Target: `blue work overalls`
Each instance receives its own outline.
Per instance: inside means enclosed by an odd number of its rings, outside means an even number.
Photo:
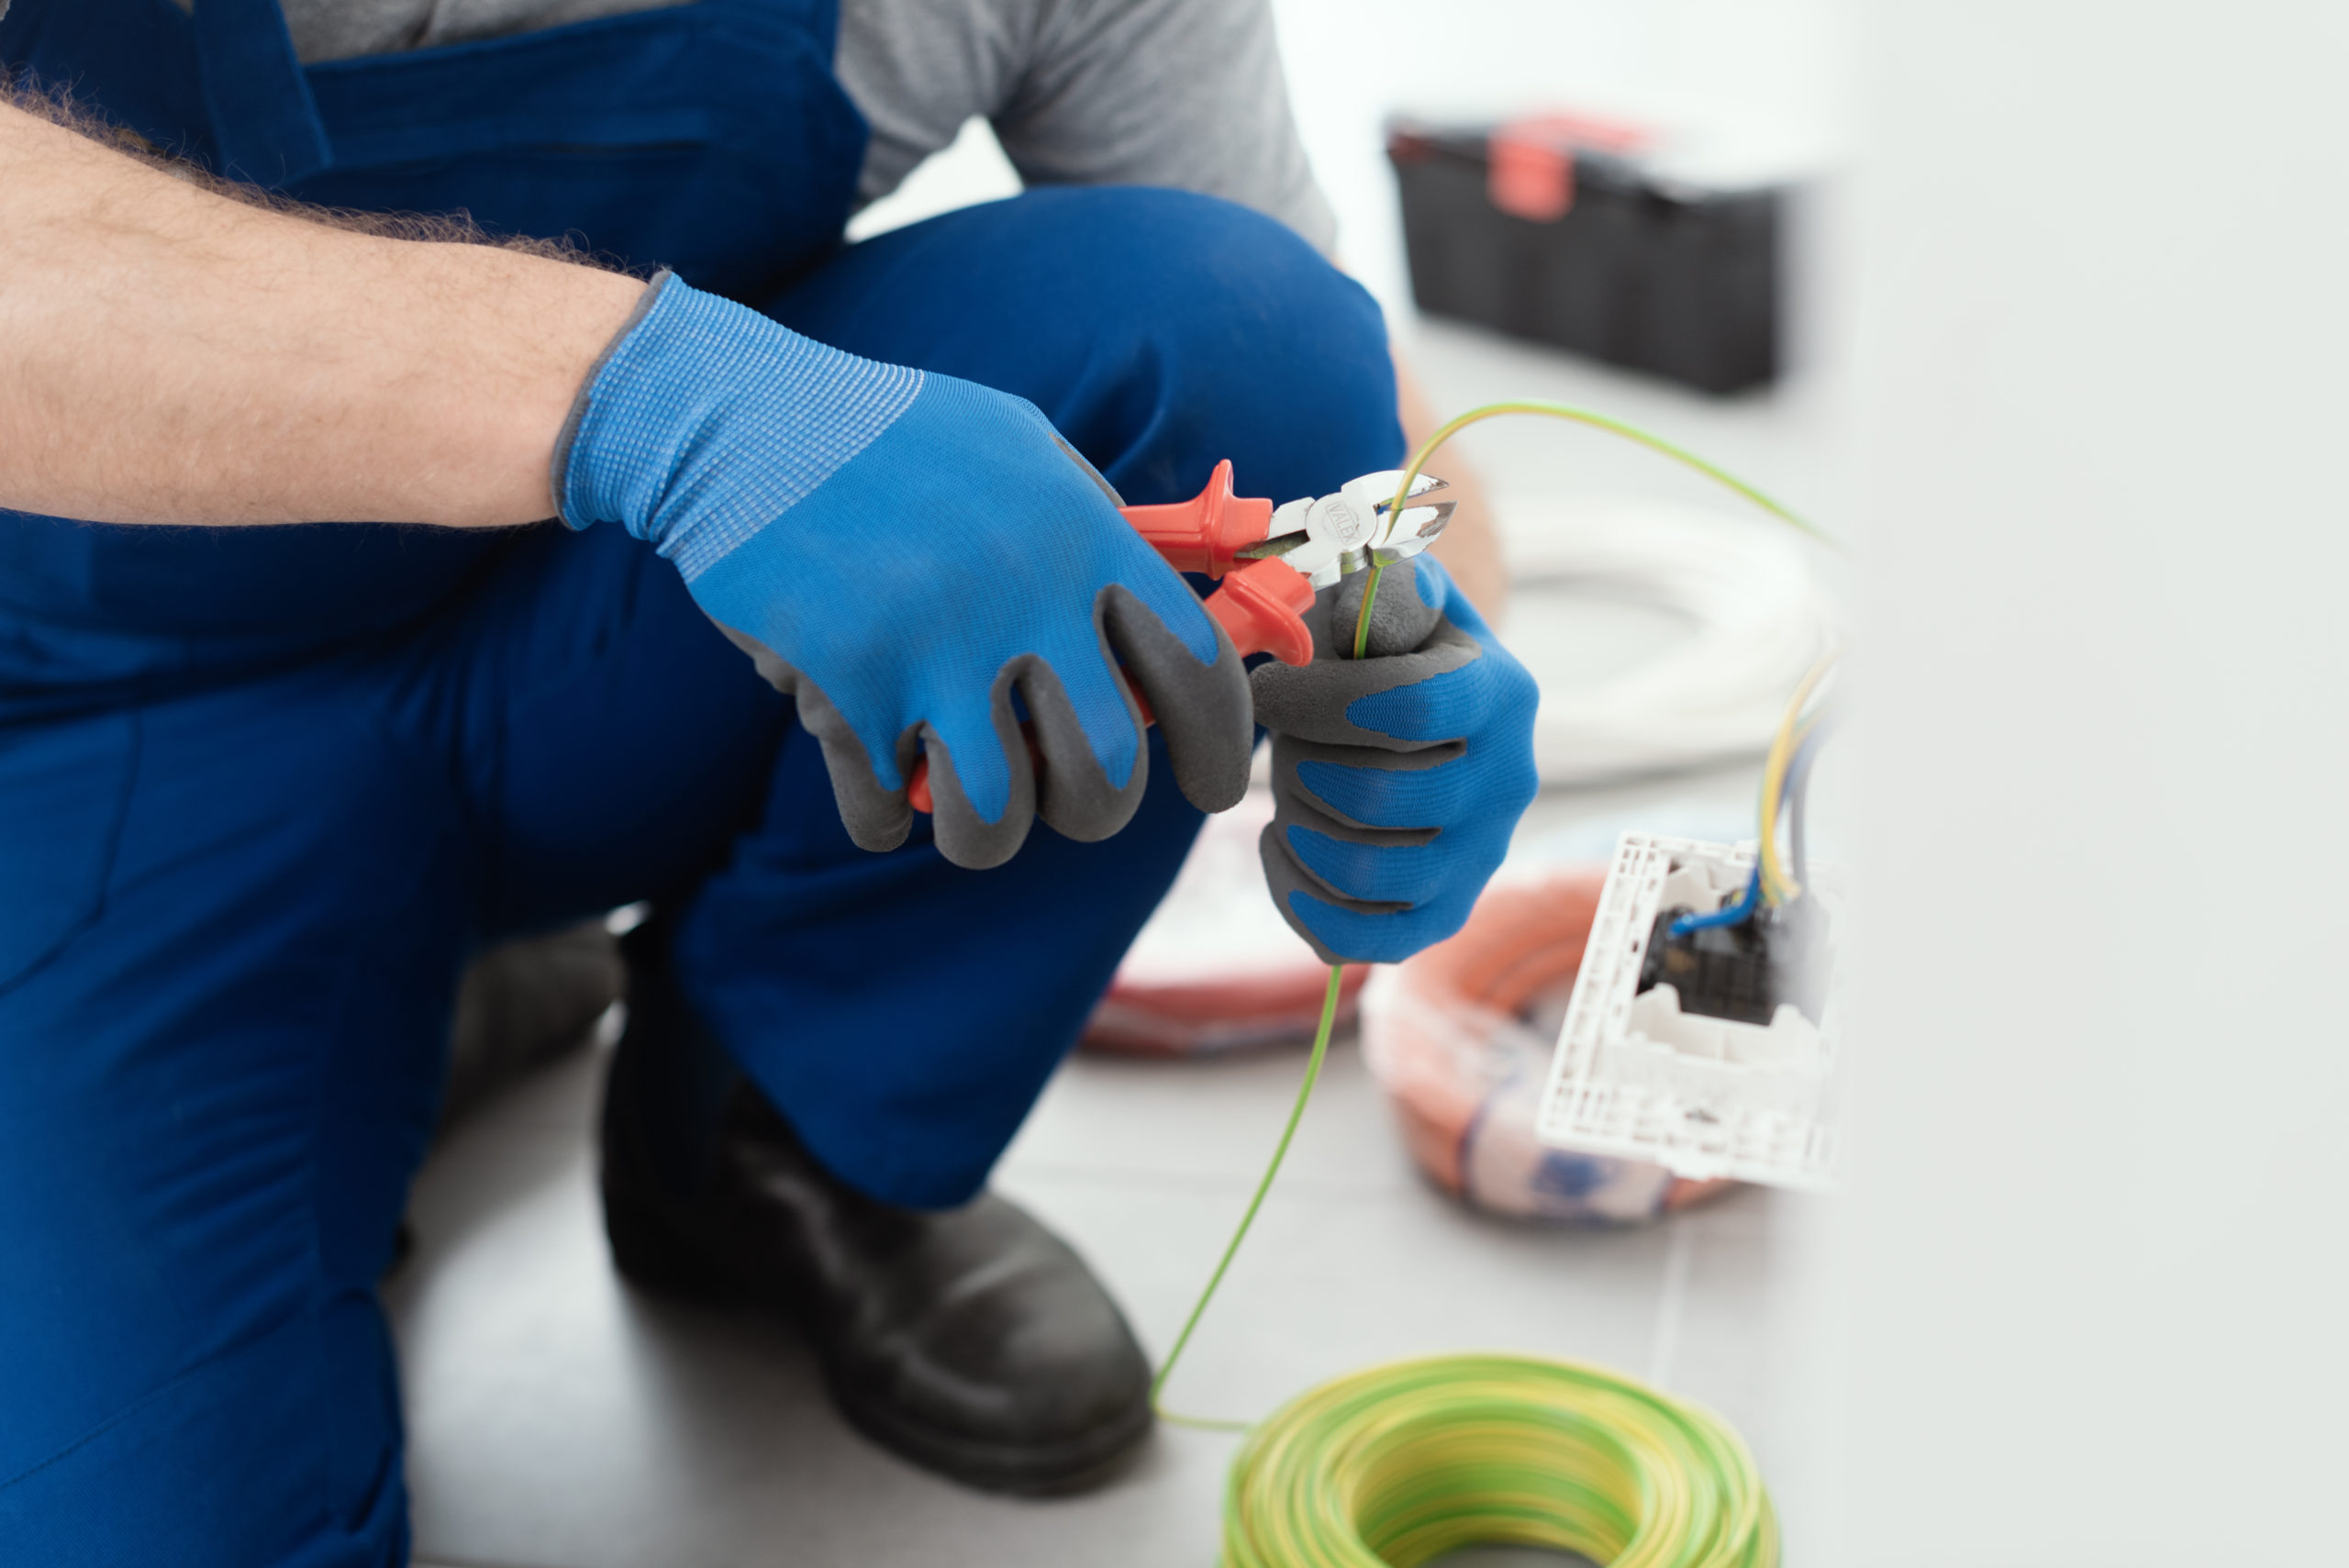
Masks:
[[[393,1359],[373,1290],[434,1117],[454,983],[483,943],[650,897],[673,911],[678,974],[717,1034],[836,1172],[892,1201],[951,1204],[980,1184],[1174,872],[1197,824],[1162,762],[1135,823],[1108,842],[1078,846],[1040,827],[1012,863],[983,873],[948,866],[921,838],[886,856],[854,850],[837,820],[818,748],[688,599],[673,568],[615,528],[462,531],[383,526],[134,529],[0,513],[0,1563],[389,1563],[407,1542]],[[466,210],[495,231],[576,238],[636,267],[665,264],[848,350],[968,377],[1032,398],[1131,501],[1177,499],[1230,456],[1246,491],[1283,497],[1326,491],[1400,454],[1383,330],[1370,300],[1277,224],[1206,197],[1138,189],[1042,190],[841,249],[866,130],[831,74],[835,0],[718,0],[459,47],[300,67],[271,0],[17,0],[0,28],[0,58],[170,151],[306,199],[359,209]],[[941,584],[938,615],[986,583]]]

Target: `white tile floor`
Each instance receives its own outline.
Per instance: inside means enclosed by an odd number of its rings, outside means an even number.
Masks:
[[[605,1053],[583,1054],[487,1108],[432,1157],[414,1195],[417,1252],[385,1288],[404,1356],[419,1561],[450,1568],[601,1568],[785,1563],[813,1568],[982,1562],[1188,1568],[1213,1561],[1228,1437],[1162,1429],[1138,1465],[1099,1494],[1046,1503],[986,1497],[918,1473],[873,1448],[832,1416],[805,1351],[787,1331],[751,1317],[647,1296],[616,1279],[604,1251],[593,1184],[592,1122]],[[1390,1132],[1386,1109],[1350,1040],[1337,1047],[1284,1176],[1174,1390],[1178,1407],[1221,1416],[1260,1414],[1321,1378],[1383,1359],[1470,1348],[1510,1348],[1598,1360],[1713,1405],[1745,1432],[1767,1474],[1793,1395],[1774,1377],[1774,1351],[1794,1297],[1789,1237],[1806,1201],[1753,1190],[1646,1230],[1602,1231],[1520,1227],[1467,1214],[1420,1183]],[[1075,1241],[1117,1292],[1153,1352],[1168,1344],[1259,1173],[1294,1089],[1302,1052],[1276,1051],[1222,1062],[1164,1064],[1079,1058],[1059,1075],[1003,1164],[1000,1184]],[[1732,769],[1705,778],[1542,801],[1520,840],[1521,853],[1572,853],[1632,818],[1664,827],[1736,822],[1751,781]],[[1487,1551],[1482,1568],[1555,1560]]]
[[[589,1129],[605,1053],[596,1050],[520,1089],[462,1130],[428,1166],[412,1206],[419,1250],[386,1289],[405,1357],[417,1549],[426,1562],[539,1568],[998,1562],[1192,1566],[1212,1561],[1227,1437],[1163,1429],[1134,1469],[1099,1494],[1043,1503],[985,1497],[916,1473],[866,1444],[831,1415],[806,1352],[788,1333],[750,1317],[650,1297],[619,1283],[606,1261],[595,1198]],[[1174,1392],[1179,1407],[1218,1415],[1260,1413],[1319,1379],[1378,1360],[1451,1349],[1506,1347],[1594,1359],[1648,1376],[1721,1409],[1769,1462],[1776,1404],[1765,1349],[1781,1296],[1776,1238],[1798,1201],[1753,1191],[1652,1229],[1610,1232],[1520,1228],[1467,1215],[1419,1183],[1387,1130],[1386,1109],[1350,1043],[1336,1051],[1282,1185],[1231,1274]],[[1206,1065],[1077,1061],[1058,1078],[1002,1169],[1001,1184],[1073,1239],[1116,1289],[1151,1347],[1165,1346],[1240,1209],[1293,1089],[1301,1056],[1285,1051]]]

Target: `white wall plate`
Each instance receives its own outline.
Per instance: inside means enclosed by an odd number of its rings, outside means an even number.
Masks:
[[[1729,1178],[1814,1191],[1831,1186],[1836,1142],[1833,1114],[1841,983],[1833,960],[1842,912],[1831,874],[1814,873],[1807,896],[1818,898],[1827,917],[1823,958],[1830,977],[1818,1025],[1784,1003],[1767,1027],[1682,1014],[1670,985],[1637,991],[1651,932],[1659,913],[1673,903],[1718,907],[1743,887],[1754,862],[1753,844],[1730,845],[1629,832],[1620,838],[1560,1035],[1537,1125],[1542,1140],[1555,1147],[1654,1162],[1691,1179]]]

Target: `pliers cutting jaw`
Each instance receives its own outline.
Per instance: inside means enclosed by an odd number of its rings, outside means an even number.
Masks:
[[[1279,559],[1308,578],[1317,590],[1373,564],[1389,565],[1416,554],[1444,531],[1457,504],[1447,498],[1426,506],[1408,505],[1397,517],[1392,507],[1403,471],[1385,471],[1350,480],[1335,495],[1295,500],[1274,510],[1264,540],[1235,552],[1244,560]],[[1448,489],[1447,482],[1425,473],[1415,476],[1408,499],[1413,503]]]
[[[1174,568],[1226,580],[1204,603],[1243,655],[1268,651],[1289,664],[1310,662],[1312,642],[1301,617],[1318,590],[1352,573],[1402,561],[1426,548],[1447,527],[1456,502],[1431,499],[1448,488],[1444,481],[1427,474],[1415,476],[1407,506],[1397,515],[1393,506],[1404,472],[1384,471],[1353,478],[1333,495],[1294,500],[1276,508],[1269,500],[1237,496],[1230,461],[1219,462],[1203,492],[1187,502],[1121,507],[1122,516]]]

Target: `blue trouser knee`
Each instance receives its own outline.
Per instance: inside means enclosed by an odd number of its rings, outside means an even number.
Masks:
[[[1163,752],[1135,823],[1107,842],[1080,845],[1041,827],[1009,864],[983,873],[956,869],[923,843],[888,857],[858,854],[831,809],[819,751],[798,735],[779,754],[764,820],[687,911],[675,943],[680,977],[702,1015],[829,1165],[871,1190],[903,1202],[938,1206],[969,1196],[1015,1129],[1178,866],[1200,818],[1172,786]],[[1373,301],[1285,229],[1228,204],[1168,191],[1056,189],[965,210],[868,241],[772,306],[785,323],[852,352],[981,381],[1034,400],[1130,502],[1186,498],[1219,459],[1230,458],[1243,493],[1291,499],[1398,462],[1401,440],[1383,330]],[[987,584],[941,584],[940,614]]]
[[[888,856],[856,851],[838,824],[818,752],[655,556],[615,529],[518,533],[423,622],[134,701],[61,703],[0,728],[0,880],[33,895],[0,901],[0,1561],[348,1564],[396,1561],[406,1548],[396,1394],[374,1286],[433,1119],[451,998],[465,956],[483,942],[649,896],[674,909],[678,974],[716,1034],[844,1178],[898,1202],[951,1203],[981,1182],[1173,873],[1197,823],[1162,766],[1131,828],[1083,846],[1040,828],[1009,866],[968,873],[918,839]],[[852,250],[773,307],[794,325],[854,350],[973,377],[1032,397],[1133,501],[1176,499],[1229,455],[1246,490],[1286,498],[1395,462],[1399,447],[1382,331],[1369,299],[1269,221],[1196,196],[1107,190],[1045,192],[937,219]]]

